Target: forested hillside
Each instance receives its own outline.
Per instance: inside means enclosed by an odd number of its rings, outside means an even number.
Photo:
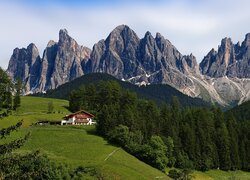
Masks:
[[[152,100],[160,104],[166,103],[170,103],[172,96],[177,96],[180,101],[182,102],[182,106],[195,106],[199,107],[204,106],[209,106],[210,104],[206,102],[199,98],[193,98],[183,94],[174,88],[168,85],[158,84],[154,84],[140,87],[127,82],[121,81],[117,79],[110,75],[101,73],[91,73],[93,74],[88,74],[74,80],[70,82],[64,84],[53,90],[48,91],[46,94],[35,94],[35,95],[47,97],[66,99],[68,99],[71,91],[77,89],[82,85],[95,84],[95,85],[99,83],[101,81],[111,81],[109,80],[115,81],[123,88],[131,91],[137,93],[138,97]]]
[[[241,121],[246,120],[250,121],[250,101],[249,101],[242,103],[242,104],[235,107],[231,109],[226,112],[227,115],[233,114],[237,120]]]
[[[245,170],[250,170],[250,156],[248,152],[250,152],[250,121],[241,122],[237,122],[233,115],[225,117],[223,112],[218,108],[213,107],[209,108],[182,108],[177,97],[173,97],[170,105],[165,104],[159,107],[154,102],[146,100],[139,99],[136,94],[127,90],[122,88],[117,82],[111,81],[107,82],[100,82],[97,86],[92,85],[84,86],[77,90],[71,92],[70,99],[70,109],[73,111],[84,109],[96,114],[97,126],[97,130],[99,134],[107,138],[111,142],[115,143],[121,146],[129,152],[145,162],[161,170],[167,167],[172,167],[197,169],[203,171],[211,169],[234,170],[240,169]]]

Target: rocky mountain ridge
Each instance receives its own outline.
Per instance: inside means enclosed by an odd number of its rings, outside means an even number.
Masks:
[[[42,58],[40,56],[37,48],[34,44],[30,44],[26,49],[24,48],[20,49],[16,48],[13,52],[13,54],[10,59],[7,71],[8,71],[12,79],[21,78],[26,88],[26,93],[39,92],[44,92],[49,89],[53,89],[64,83],[72,80],[84,74],[82,66],[85,62],[89,59],[91,50],[89,48],[78,45],[76,41],[68,35],[67,30],[63,29],[59,33],[59,41],[55,42],[51,40],[48,42],[47,46],[44,51]]]
[[[230,38],[224,38],[221,42],[221,44],[218,49],[218,52],[213,49],[207,54],[201,63],[200,62],[201,73],[208,76],[216,78],[226,76],[230,77],[245,78],[250,78],[250,71],[249,67],[250,55],[250,33],[245,36],[244,40],[240,45],[239,41],[237,44],[233,44],[233,43]]]
[[[78,45],[76,41],[68,35],[67,30],[60,30],[58,43],[50,40],[41,58],[35,44],[30,44],[27,48],[15,49],[9,63],[8,72],[13,79],[20,77],[23,81],[25,85],[27,93],[38,92],[44,92],[50,89],[53,89],[66,82],[88,73],[98,72],[107,73],[119,79],[140,85],[145,84],[169,84],[185,94],[194,97],[199,97],[225,106],[231,103],[235,103],[246,101],[250,96],[250,77],[248,61],[250,61],[250,34],[247,34],[245,39],[242,44],[233,44],[230,38],[223,39],[219,47],[218,52],[213,49],[205,56],[202,62],[198,66],[196,59],[192,54],[188,55],[183,55],[174,47],[170,41],[166,39],[158,32],[154,38],[149,31],[145,35],[141,40],[134,31],[124,24],[114,29],[105,40],[101,40],[93,46],[92,50],[86,47]]]

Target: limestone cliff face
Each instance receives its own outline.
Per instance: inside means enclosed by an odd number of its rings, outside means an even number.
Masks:
[[[26,88],[26,93],[35,92],[43,92],[57,87],[62,84],[72,80],[87,73],[100,72],[112,75],[119,79],[139,85],[146,84],[169,84],[184,93],[193,97],[199,97],[209,101],[225,105],[233,103],[240,103],[250,99],[250,34],[246,35],[245,40],[241,43],[233,44],[230,38],[224,38],[217,50],[213,49],[208,53],[198,66],[196,59],[192,54],[188,55],[182,55],[173,44],[159,33],[154,36],[148,31],[141,40],[134,31],[125,25],[120,25],[113,30],[105,40],[101,40],[93,46],[92,52],[89,48],[80,45],[72,38],[65,29],[60,30],[58,43],[50,40],[41,58],[35,44],[30,44],[27,48],[17,49],[14,50],[9,63],[8,71],[13,80],[20,77]]]
[[[27,91],[31,90],[34,84],[36,84],[38,81],[40,74],[41,59],[39,55],[39,52],[37,48],[34,44],[31,44],[26,48],[19,49],[19,48],[14,49],[13,53],[10,59],[7,71],[8,71],[12,79],[15,79],[20,78],[23,82],[25,84],[26,90]]]
[[[194,56],[183,56],[171,43],[158,33],[153,37],[150,32],[147,32],[143,38],[139,39],[135,32],[125,25],[122,25],[115,28],[110,34],[106,40],[102,40],[94,45],[89,62],[91,65],[92,72],[104,72],[112,75],[120,79],[126,80],[136,84],[164,83],[168,83],[176,87],[182,87],[192,82],[187,78],[186,74],[194,74],[198,72],[198,66]]]
[[[221,44],[218,49],[218,52],[213,49],[207,55],[200,64],[200,67],[202,74],[212,77],[217,78],[221,77],[226,76],[233,78],[237,77],[238,78],[250,78],[250,62],[249,64],[250,58],[250,34],[247,34],[244,41],[241,43],[233,44],[230,38],[224,38],[221,43]]]
[[[200,69],[202,74],[206,76],[212,83],[212,87],[206,89],[214,88],[217,93],[222,100],[226,103],[231,103],[236,102],[240,103],[246,100],[250,99],[250,34],[246,34],[244,41],[240,44],[241,43],[233,44],[230,38],[225,38],[221,41],[221,45],[219,47],[217,52],[213,49],[208,53],[200,64]]]
[[[12,78],[15,79],[20,76],[26,88],[26,92],[29,93],[30,91],[35,92],[41,92],[45,91],[49,89],[53,89],[64,83],[72,80],[84,74],[82,65],[89,59],[91,50],[89,48],[78,45],[76,41],[68,35],[68,33],[65,29],[59,31],[59,42],[49,41],[48,45],[44,51],[42,59],[40,58],[38,50],[34,44],[30,44],[27,48],[19,49],[17,48],[14,50],[10,60],[9,65],[7,70]]]
[[[91,68],[91,72],[104,72],[112,75],[116,77],[121,79],[126,78],[133,76],[137,74],[138,65],[136,61],[137,59],[137,51],[139,44],[139,39],[135,32],[131,30],[128,26],[122,25],[114,29],[107,38],[106,40],[102,40],[95,44],[92,51],[90,59]]]
[[[48,64],[52,64],[49,66],[49,72],[47,75],[48,77],[46,83],[45,90],[49,89],[53,89],[57,87],[62,84],[72,80],[84,74],[82,67],[82,61],[86,61],[89,57],[90,53],[90,49],[81,46],[77,44],[77,43],[74,39],[69,36],[67,30],[63,29],[65,30],[60,30],[59,35],[59,42],[53,45],[52,44],[52,50],[53,49],[49,54],[47,50],[47,58],[46,55],[44,60],[46,65],[46,59]],[[47,48],[51,48],[50,46],[45,49],[46,52]]]
[[[41,76],[40,74],[39,82],[37,86],[37,90],[38,92],[42,92],[50,88],[51,86],[51,78],[54,70],[55,60],[57,53],[58,46],[57,43],[51,40],[47,45],[46,49],[44,50],[41,67],[40,66],[41,72]]]

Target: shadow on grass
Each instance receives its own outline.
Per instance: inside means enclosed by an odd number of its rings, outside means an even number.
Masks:
[[[69,111],[70,112],[72,111],[68,108],[70,107],[65,105],[63,106],[61,107],[63,107]]]
[[[92,135],[103,137],[101,136],[100,136],[97,132],[95,127],[90,127],[92,128],[87,128],[85,129],[87,133],[87,134]]]

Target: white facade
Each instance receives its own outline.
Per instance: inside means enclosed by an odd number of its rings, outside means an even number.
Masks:
[[[63,120],[61,121],[61,125],[92,125],[97,123],[93,121],[92,118],[89,118],[85,119],[89,122],[76,122],[75,123],[76,119],[75,117],[71,118],[67,119],[69,120]]]

